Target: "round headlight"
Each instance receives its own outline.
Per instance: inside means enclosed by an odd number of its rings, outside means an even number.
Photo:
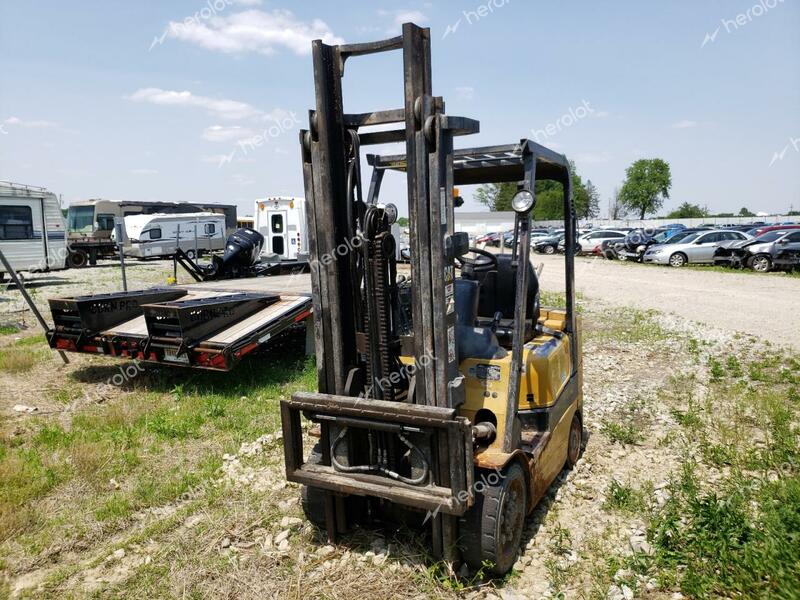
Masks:
[[[515,212],[520,213],[526,213],[532,209],[534,202],[534,195],[528,190],[521,190],[516,193],[512,199],[512,207]]]

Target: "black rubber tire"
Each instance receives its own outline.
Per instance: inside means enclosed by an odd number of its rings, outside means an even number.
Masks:
[[[567,455],[565,466],[568,469],[572,469],[575,465],[580,457],[582,441],[582,424],[577,412],[572,418],[568,440]]]
[[[86,267],[89,261],[89,256],[85,251],[81,250],[77,250],[73,251],[70,251],[67,258],[68,268],[82,268]]]
[[[301,506],[306,517],[311,523],[324,530],[326,526],[325,511],[325,491],[321,489],[303,485],[301,488]],[[312,464],[319,464],[322,460],[320,445],[318,442],[313,448],[306,462]]]
[[[326,528],[325,505],[326,490],[319,488],[302,485],[301,490],[301,506],[308,521],[324,531]],[[361,523],[365,517],[366,503],[364,498],[357,496],[346,496],[344,500],[346,513],[348,522],[352,524]],[[320,445],[318,442],[313,448],[306,462],[312,464],[319,464],[322,460]]]
[[[547,255],[551,255],[555,254],[556,250],[555,246],[552,245],[548,245],[543,248],[543,253]]]
[[[194,250],[192,249],[186,251],[186,256],[191,260],[195,260],[196,258],[196,254]]]
[[[491,484],[498,475],[492,471],[480,473],[476,471],[476,494],[475,503],[460,520],[461,539],[460,544],[463,558],[468,565],[476,570],[482,568],[486,563],[490,564],[489,570],[498,575],[504,575],[513,567],[518,554],[527,512],[527,483],[522,467],[516,462],[512,462],[502,473],[497,483]],[[477,489],[481,481],[486,482],[482,490]]]

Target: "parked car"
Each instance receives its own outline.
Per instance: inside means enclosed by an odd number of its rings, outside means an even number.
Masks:
[[[576,245],[577,252],[582,253],[600,253],[602,242],[608,240],[615,240],[620,241],[625,238],[627,232],[620,230],[597,230],[582,235],[578,237]]]
[[[502,234],[501,232],[491,232],[477,237],[475,241],[478,244],[482,244],[495,245],[496,242]]]
[[[731,266],[736,268],[747,267],[759,272],[768,272],[776,268],[800,268],[800,230],[792,229],[781,229],[769,231],[758,237],[733,244],[725,248],[720,248],[715,252],[714,259],[715,264]]]
[[[722,230],[710,230],[697,232],[687,236],[676,243],[668,244],[660,244],[652,246],[645,252],[643,259],[644,263],[667,264],[674,267],[681,267],[687,264],[713,264],[715,251],[721,247],[726,247],[736,242],[749,239],[753,237],[741,232]]]
[[[532,240],[532,246],[534,251],[538,253],[549,254],[555,254],[559,249],[559,245],[564,239],[565,233],[560,233],[544,237],[540,237]]]
[[[747,231],[748,234],[754,237],[758,237],[770,231],[783,230],[796,229],[800,229],[800,225],[772,225],[768,226],[763,226],[755,227]]]

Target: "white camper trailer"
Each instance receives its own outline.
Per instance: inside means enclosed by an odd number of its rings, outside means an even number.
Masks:
[[[0,182],[0,248],[14,270],[20,271],[37,272],[64,269],[67,255],[66,225],[57,196],[43,188]],[[6,273],[0,263],[0,280],[5,279]]]
[[[179,247],[191,258],[203,253],[224,248],[226,238],[225,229],[225,214],[202,212],[200,213],[131,215],[124,218],[125,239],[123,245],[124,254],[131,257],[142,258],[171,257]],[[112,234],[113,240],[117,236]]]
[[[300,261],[308,259],[308,233],[306,215],[306,204],[304,198],[280,196],[257,200],[255,207],[255,220],[254,229],[263,235],[265,239],[264,249],[262,255],[266,261]]]

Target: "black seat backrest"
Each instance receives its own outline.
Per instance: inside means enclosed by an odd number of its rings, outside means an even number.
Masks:
[[[498,254],[497,258],[498,264],[496,271],[478,273],[476,277],[481,284],[478,312],[478,318],[493,318],[496,312],[501,312],[504,319],[513,319],[515,312],[516,284],[516,274],[512,264],[512,256],[508,254]],[[526,318],[538,318],[539,308],[538,304],[539,286],[536,274],[530,262],[528,267],[528,281],[526,299]]]

